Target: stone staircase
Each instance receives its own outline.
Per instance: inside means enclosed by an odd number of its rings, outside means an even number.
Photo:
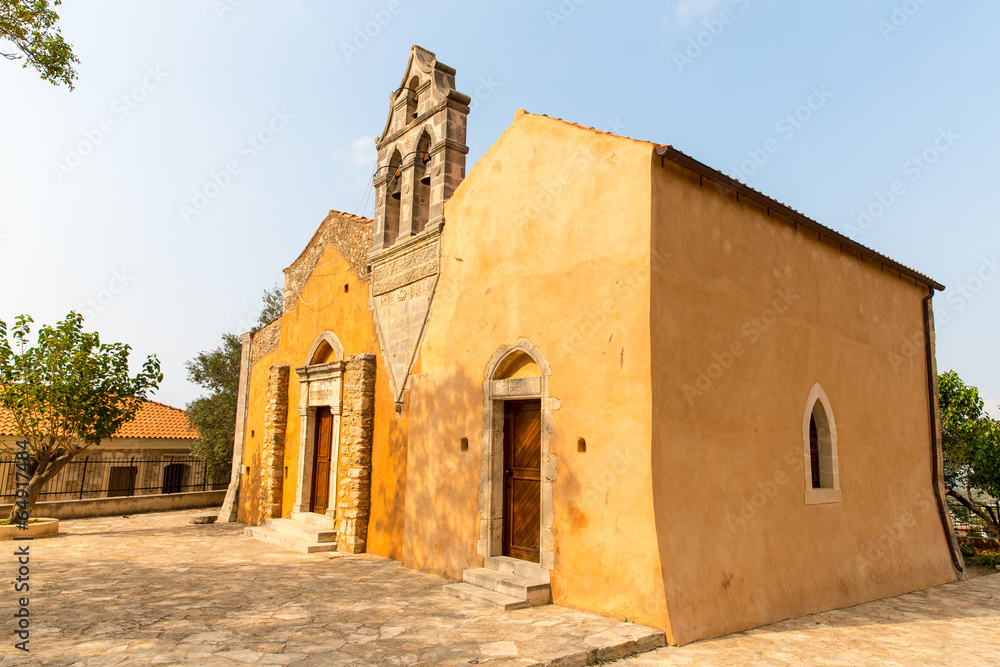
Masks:
[[[505,611],[547,604],[551,603],[551,592],[548,575],[548,571],[531,562],[500,556],[502,557],[486,557],[482,568],[467,569],[463,573],[463,582],[444,585],[442,590],[450,595],[492,606]]]
[[[265,526],[249,526],[245,528],[244,534],[253,538],[292,549],[304,553],[316,553],[336,550],[336,533],[329,518],[324,515],[305,512],[292,512],[290,519],[267,519]]]

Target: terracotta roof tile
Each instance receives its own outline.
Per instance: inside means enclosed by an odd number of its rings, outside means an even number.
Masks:
[[[134,420],[125,425],[115,434],[115,438],[144,438],[192,440],[198,437],[197,431],[191,425],[184,410],[153,401],[146,401],[139,410]],[[0,436],[18,436],[12,413],[0,407]]]

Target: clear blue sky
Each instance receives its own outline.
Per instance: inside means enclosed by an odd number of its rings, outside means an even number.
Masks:
[[[28,312],[39,322],[51,323],[78,307],[106,340],[130,342],[138,355],[159,354],[166,377],[157,399],[180,407],[200,393],[186,378],[182,362],[218,344],[221,333],[243,331],[254,321],[262,290],[277,283],[330,208],[371,214],[361,203],[375,160],[373,137],[383,129],[390,93],[401,79],[411,43],[421,44],[458,71],[458,88],[477,98],[469,122],[470,168],[512,120],[517,107],[673,146],[950,287],[935,299],[939,319],[938,359],[941,370],[954,368],[995,404],[1000,397],[1000,268],[994,264],[1000,250],[996,196],[1000,164],[1000,4],[988,0],[818,1],[706,0],[622,3],[574,0],[494,3],[388,1],[337,3],[279,0],[69,0],[60,8],[62,29],[81,61],[76,91],[56,88],[14,63],[0,60],[0,319]],[[217,175],[235,163],[234,175]]]

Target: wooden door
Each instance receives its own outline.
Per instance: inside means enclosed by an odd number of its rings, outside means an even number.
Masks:
[[[333,416],[328,406],[317,407],[315,419],[315,430],[313,477],[311,507],[311,511],[317,513],[325,513],[329,504],[330,475],[333,434]]]
[[[541,473],[540,401],[528,401],[507,401],[504,407],[504,490],[503,555],[539,563],[540,529]]]

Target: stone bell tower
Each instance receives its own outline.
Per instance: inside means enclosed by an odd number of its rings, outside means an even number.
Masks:
[[[435,54],[413,45],[401,86],[390,95],[390,111],[384,131],[376,140],[378,167],[374,180],[376,201],[373,242],[369,255],[371,270],[371,303],[383,355],[396,403],[402,404],[404,390],[421,342],[437,282],[440,264],[440,236],[444,223],[444,204],[465,176],[466,126],[471,98],[455,89],[455,70],[437,60]]]

